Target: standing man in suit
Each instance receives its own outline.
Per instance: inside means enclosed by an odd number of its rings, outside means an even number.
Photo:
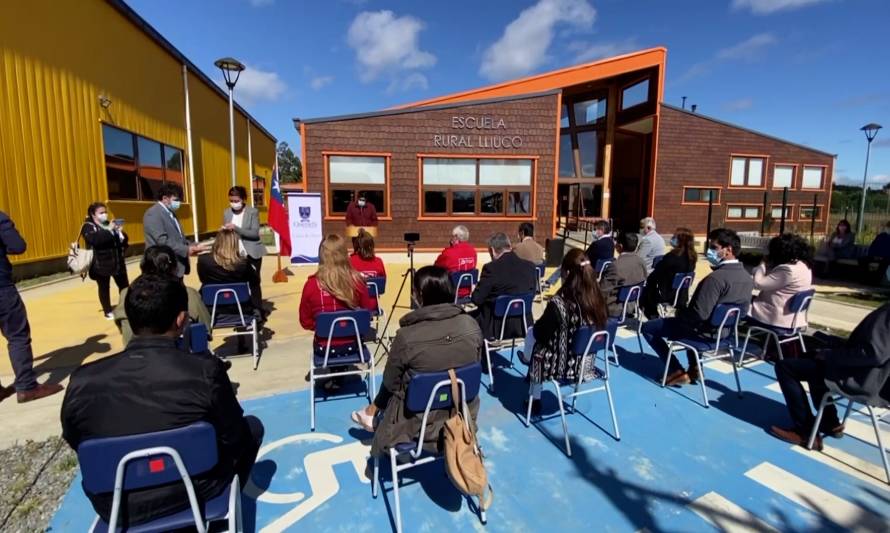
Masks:
[[[643,260],[646,267],[647,275],[651,273],[653,269],[653,260],[657,257],[663,256],[665,252],[665,241],[656,231],[656,223],[654,219],[650,217],[645,217],[640,222],[640,241],[636,252]]]
[[[266,252],[265,245],[261,242],[259,232],[260,228],[259,211],[255,208],[245,204],[247,192],[243,186],[234,186],[228,191],[230,206],[224,212],[224,221],[223,230],[233,230],[240,238],[240,253],[246,257],[248,262],[256,271],[259,280],[261,280],[261,272],[262,260]],[[262,295],[260,282],[250,289],[255,292],[255,302],[262,302]],[[265,316],[265,311],[260,307],[259,311]]]
[[[519,225],[518,234],[520,241],[513,249],[515,254],[520,258],[530,262],[534,265],[540,265],[544,263],[544,248],[534,240],[534,225],[528,222],[524,222]]]
[[[494,308],[497,297],[503,295],[516,295],[535,292],[537,284],[537,273],[533,264],[520,258],[513,252],[509,238],[500,231],[489,238],[488,245],[492,261],[486,264],[482,269],[479,281],[471,297],[472,303],[478,307],[475,316],[486,339],[493,339],[500,335],[500,324],[494,319]],[[505,329],[505,337],[525,336],[521,317],[509,317]],[[530,307],[527,311],[527,321],[530,326],[533,322]]]
[[[609,222],[605,220],[599,220],[594,223],[594,240],[588,248],[586,254],[593,267],[596,268],[597,262],[601,260],[612,260],[614,257],[614,251],[615,247],[613,239],[611,235],[611,228]]]
[[[0,330],[8,343],[8,352],[15,376],[15,386],[4,387],[0,386],[0,402],[16,392],[18,403],[24,403],[54,394],[62,390],[62,386],[57,384],[38,384],[33,369],[33,354],[31,344],[30,328],[25,307],[12,279],[12,265],[7,256],[25,253],[27,244],[16,229],[14,223],[4,212],[0,211]]]
[[[180,223],[175,213],[181,207],[181,190],[179,186],[169,183],[164,183],[158,191],[158,203],[149,208],[144,214],[143,223],[146,248],[161,245],[169,246],[176,254],[179,265],[177,269],[177,276],[181,278],[190,272],[189,258],[207,249],[204,245],[191,243],[185,236]]]

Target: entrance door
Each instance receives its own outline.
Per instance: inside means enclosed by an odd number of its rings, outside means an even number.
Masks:
[[[610,183],[610,213],[616,228],[628,230],[636,230],[639,220],[648,215],[649,163],[649,150],[651,134],[639,134],[616,131],[613,153],[612,176]]]

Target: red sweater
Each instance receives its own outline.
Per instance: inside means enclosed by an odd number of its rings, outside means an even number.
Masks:
[[[347,225],[366,227],[378,226],[378,218],[376,210],[373,204],[367,201],[364,207],[359,207],[356,201],[351,201],[347,207],[345,218]]]
[[[353,268],[366,278],[377,277],[386,277],[386,273],[384,264],[381,258],[375,256],[372,260],[366,260],[354,252],[349,258]],[[372,296],[371,300],[376,309],[377,304],[377,299]]]
[[[299,311],[299,318],[301,326],[305,329],[314,331],[316,324],[316,317],[319,313],[349,310],[349,306],[338,300],[320,286],[317,277],[313,274],[307,280],[303,288]],[[364,283],[356,284],[355,295],[361,309],[375,310],[377,306],[373,302]],[[324,336],[320,337],[316,336],[316,342],[324,341]],[[344,342],[336,341],[332,344],[349,344],[348,340]]]
[[[461,271],[467,271],[475,269],[477,264],[477,256],[475,248],[467,242],[458,242],[444,249],[435,261],[435,266],[444,268],[450,273]],[[459,292],[459,296],[463,297],[469,295],[471,289],[464,287]]]

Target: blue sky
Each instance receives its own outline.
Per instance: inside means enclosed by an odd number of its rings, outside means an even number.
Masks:
[[[130,5],[209,75],[221,78],[212,61],[230,54],[249,66],[236,88],[236,99],[276,136],[297,148],[300,142],[290,120],[369,111],[653,46],[669,48],[664,101],[678,105],[683,95],[703,113],[838,155],[835,176],[841,183],[861,183],[866,141],[859,127],[872,121],[885,125],[873,145],[868,181],[875,186],[890,182],[890,52],[886,38],[890,4],[887,0],[458,0],[447,1],[315,0],[129,0]]]

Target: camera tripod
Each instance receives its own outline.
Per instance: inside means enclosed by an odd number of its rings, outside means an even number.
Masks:
[[[408,241],[406,246],[409,260],[409,269],[403,274],[401,283],[392,306],[387,317],[382,331],[377,333],[378,347],[374,350],[375,364],[381,361],[376,357],[381,346],[388,356],[389,351],[383,341],[386,339],[385,334],[388,329],[391,320],[394,314],[395,309],[400,308],[411,310],[415,309],[414,300],[409,297],[410,301],[410,305],[399,305],[400,298],[407,282],[410,280],[409,296],[414,284],[414,276],[416,271],[414,265],[414,255],[415,241]]]

